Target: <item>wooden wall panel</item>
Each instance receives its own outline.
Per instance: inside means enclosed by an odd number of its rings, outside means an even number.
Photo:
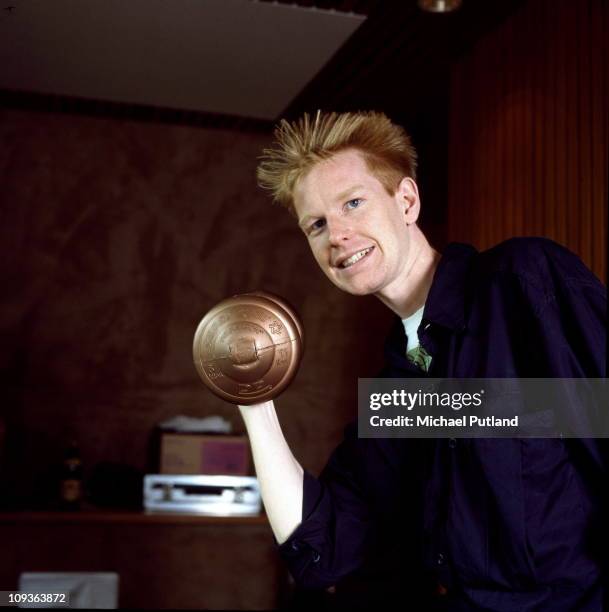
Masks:
[[[540,235],[555,239],[577,253],[599,278],[606,282],[608,166],[607,111],[609,104],[607,85],[609,70],[607,34],[609,8],[604,0],[532,0],[495,31],[490,33],[455,64],[451,78],[451,98],[448,239],[470,242],[482,249],[515,235]]]

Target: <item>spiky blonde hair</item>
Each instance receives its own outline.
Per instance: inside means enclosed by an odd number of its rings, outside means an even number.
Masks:
[[[416,179],[417,155],[409,137],[403,128],[393,123],[384,113],[371,111],[364,112],[328,113],[318,111],[313,118],[306,114],[292,123],[282,119],[275,129],[273,147],[263,150],[257,170],[258,185],[272,193],[273,200],[284,206],[293,213],[293,195],[296,184],[314,165],[343,150],[354,149],[361,153],[370,171],[383,185],[390,195],[394,194],[401,180],[405,177]]]

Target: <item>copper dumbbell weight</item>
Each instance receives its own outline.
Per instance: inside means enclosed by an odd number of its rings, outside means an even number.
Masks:
[[[302,325],[295,311],[285,300],[267,292],[255,292],[235,296],[224,300],[212,308],[199,323],[193,341],[193,355],[195,366],[204,383],[214,394],[234,404],[249,405],[260,403],[278,396],[290,383],[296,374],[304,348]]]

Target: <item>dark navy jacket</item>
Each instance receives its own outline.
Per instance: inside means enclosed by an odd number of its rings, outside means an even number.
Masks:
[[[605,539],[603,530],[607,461],[604,441],[553,439],[471,439],[447,440],[359,439],[353,423],[318,479],[305,471],[302,523],[279,549],[298,585],[315,589],[336,585],[338,594],[349,593],[348,605],[377,606],[397,599],[414,610],[455,610],[582,611],[602,609]],[[535,238],[511,239],[481,254],[465,244],[448,245],[437,268],[418,332],[420,342],[433,357],[429,377],[606,377],[606,289],[574,254],[550,240]],[[385,377],[422,376],[405,358],[406,337],[398,318],[387,342]]]

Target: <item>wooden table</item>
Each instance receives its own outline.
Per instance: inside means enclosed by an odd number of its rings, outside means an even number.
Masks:
[[[0,590],[16,590],[19,573],[26,571],[115,571],[120,576],[119,599],[120,607],[156,609],[167,608],[190,609],[269,609],[278,607],[287,587],[287,574],[279,558],[268,522],[264,515],[245,517],[220,517],[191,514],[88,510],[77,512],[24,512],[0,513],[0,540],[3,544],[0,559]]]

